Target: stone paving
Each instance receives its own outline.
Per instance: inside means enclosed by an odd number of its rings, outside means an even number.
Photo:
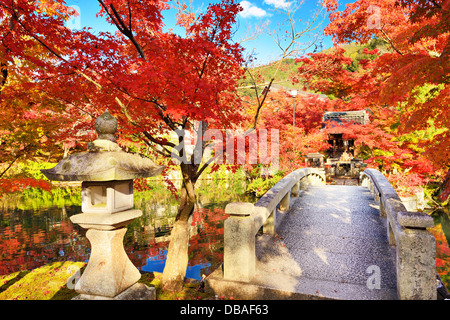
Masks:
[[[287,213],[277,213],[277,236],[258,235],[256,239],[256,252],[257,258],[256,275],[249,285],[262,286],[269,289],[263,298],[274,298],[278,297],[297,299],[397,299],[395,267],[395,251],[388,243],[385,218],[380,217],[378,205],[367,188],[356,186],[328,185],[311,187],[301,193],[299,197],[291,199],[291,208]]]

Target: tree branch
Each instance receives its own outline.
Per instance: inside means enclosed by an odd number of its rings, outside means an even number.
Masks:
[[[130,25],[127,27],[112,3],[110,5],[111,11],[112,9],[113,14],[111,14],[106,6],[103,1],[104,0],[98,0],[98,1],[102,6],[107,13],[108,15],[116,26],[118,30],[128,38],[133,44],[137,50],[139,54],[144,61],[146,61],[145,55],[142,49],[142,48],[136,40],[133,34],[131,27],[131,8],[130,6],[128,7],[129,11],[129,23]]]
[[[205,162],[199,170],[198,170],[196,175],[195,176],[195,180],[197,180],[201,175],[206,168],[217,158],[218,158],[219,154],[215,154],[214,156],[210,158],[207,162]]]
[[[148,141],[144,139],[145,143],[156,152],[161,155],[165,157],[165,158],[169,158],[171,157],[171,153],[166,149],[162,147],[163,146],[157,144],[153,144]],[[159,147],[163,150],[159,150],[158,148]]]
[[[5,84],[7,80],[8,76],[8,71],[7,64],[0,62],[0,69],[1,73],[0,84],[0,88],[2,88]]]
[[[386,39],[387,41],[395,51],[401,55],[403,55],[403,53],[397,49],[395,45],[393,43],[391,39],[384,30],[384,28],[383,30],[384,25],[380,30]]]
[[[176,147],[176,145],[175,144],[171,142],[166,140],[162,140],[155,138],[147,131],[143,131],[143,133],[146,137],[147,139],[156,144],[158,144],[162,146]],[[166,150],[166,151],[170,153],[169,150]]]
[[[16,161],[16,160],[20,158],[23,154],[19,152],[18,154],[13,160],[6,168],[6,169],[2,170],[4,171],[0,173],[0,178],[9,170]]]
[[[323,17],[322,21],[317,21],[322,12],[322,9],[316,11],[312,18],[312,20],[308,21],[306,26],[302,31],[297,31],[295,27],[295,13],[298,8],[295,8],[291,11],[289,7],[286,8],[286,13],[290,26],[290,30],[285,33],[289,35],[287,41],[287,46],[283,46],[280,34],[276,32],[269,32],[269,34],[282,52],[281,58],[277,63],[276,69],[273,73],[269,83],[264,89],[262,93],[262,100],[258,95],[254,79],[249,69],[246,70],[251,77],[255,85],[255,88],[258,104],[254,119],[253,126],[247,131],[250,132],[256,129],[258,117],[266,99],[271,87],[274,82],[284,60],[286,58],[309,48],[317,41],[317,36],[311,43],[307,43],[300,48],[299,45],[298,40],[307,33],[314,31],[322,24],[325,19],[325,14]]]

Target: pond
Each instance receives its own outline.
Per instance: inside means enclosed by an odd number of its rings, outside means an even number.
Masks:
[[[23,199],[11,209],[7,208],[0,209],[0,275],[27,269],[33,269],[52,262],[61,261],[82,261],[87,262],[90,254],[90,244],[85,236],[86,230],[72,223],[69,218],[75,214],[81,213],[81,197],[75,194],[51,200],[52,194],[38,192]],[[245,193],[245,180],[202,180],[197,183],[198,201],[191,222],[191,235],[189,247],[189,263],[186,278],[201,280],[203,274],[208,275],[223,262],[223,222],[225,218],[224,208],[228,202],[239,201],[254,202],[254,197]],[[167,189],[163,181],[155,181],[152,186],[152,190],[135,192],[135,208],[143,211],[143,215],[128,225],[124,241],[126,251],[131,260],[139,270],[149,272],[163,272],[171,227],[177,213],[178,201]],[[81,194],[78,188],[73,191]]]
[[[80,189],[75,189],[73,194],[58,195],[58,188],[53,195],[41,192],[29,195],[13,205],[14,209],[0,208],[0,275],[26,269],[33,269],[48,263],[59,261],[88,261],[90,250],[89,242],[85,237],[85,230],[69,221],[70,216],[81,212],[81,204]],[[245,193],[245,182],[241,179],[230,179],[226,180],[200,180],[197,187],[198,201],[191,223],[191,236],[189,250],[189,262],[186,278],[199,280],[203,274],[207,275],[219,267],[223,260],[223,222],[225,218],[224,209],[228,202],[237,201],[255,202],[255,198]],[[125,249],[130,258],[139,270],[149,272],[163,272],[171,227],[177,211],[178,201],[167,189],[162,181],[155,181],[152,190],[135,192],[135,208],[142,210],[144,215],[130,224],[124,239]],[[431,213],[436,226],[429,231],[436,237],[437,270],[446,286],[450,290],[450,211],[438,210]]]

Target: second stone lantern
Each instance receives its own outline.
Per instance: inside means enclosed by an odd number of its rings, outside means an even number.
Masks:
[[[150,159],[138,154],[124,152],[116,142],[117,120],[107,111],[95,120],[95,128],[98,134],[98,139],[88,144],[88,151],[73,154],[63,159],[52,169],[41,170],[45,176],[51,180],[64,181],[82,181],[82,200],[81,213],[70,217],[71,221],[87,229],[86,236],[89,240],[91,245],[91,254],[86,268],[74,289],[79,293],[78,299],[151,299],[153,292],[146,286],[137,282],[140,278],[140,273],[127,256],[123,244],[123,238],[126,232],[126,225],[143,214],[140,210],[133,209],[133,179],[160,175],[165,166],[156,166]]]

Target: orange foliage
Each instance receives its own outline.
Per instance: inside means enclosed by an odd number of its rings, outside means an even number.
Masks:
[[[401,132],[410,132],[428,127],[427,119],[434,119],[436,128],[450,128],[450,117],[448,117],[448,107],[450,103],[450,84],[447,77],[450,72],[450,0],[427,1],[397,0],[385,0],[374,3],[369,0],[360,0],[347,5],[343,11],[337,11],[336,1],[329,1],[330,23],[325,29],[325,33],[333,36],[335,43],[344,43],[352,41],[366,42],[375,36],[386,41],[392,52],[385,53],[375,59],[371,71],[371,75],[376,81],[371,91],[367,96],[368,103],[377,104],[379,109],[388,106],[396,106],[399,102],[403,103],[399,123]],[[432,141],[424,145],[426,157],[439,168],[448,170],[450,158],[450,133],[446,131],[435,136]],[[426,84],[431,84],[440,87],[431,91],[427,100],[418,102],[414,98],[414,90]]]

